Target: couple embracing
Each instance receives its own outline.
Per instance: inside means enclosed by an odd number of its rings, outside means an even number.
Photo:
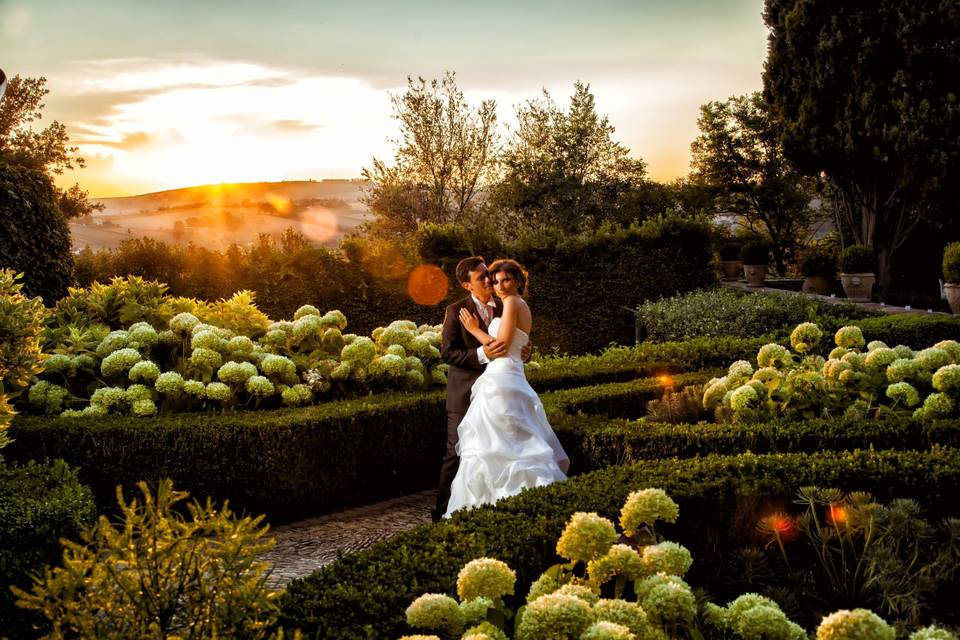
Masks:
[[[515,260],[497,260],[488,269],[482,256],[474,256],[460,261],[456,270],[458,281],[470,295],[447,307],[443,324],[441,353],[443,360],[450,365],[447,375],[447,446],[440,474],[435,520],[463,508],[492,503],[504,497],[515,495],[525,488],[546,485],[565,478],[569,461],[547,420],[542,404],[526,379],[523,364],[530,354],[529,335],[532,329],[532,313],[522,297],[526,287],[527,274]]]

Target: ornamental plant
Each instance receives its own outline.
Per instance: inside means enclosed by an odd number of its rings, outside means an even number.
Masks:
[[[23,295],[23,275],[8,269],[1,269],[0,274],[0,348],[0,449],[8,442],[6,431],[16,412],[12,406],[12,401],[23,393],[29,385],[32,378],[42,370],[42,355],[40,342],[41,326],[44,310],[42,300],[38,297],[30,299]]]
[[[740,250],[740,260],[745,265],[767,265],[770,260],[770,251],[769,244],[761,239],[753,239],[744,243]]]
[[[819,248],[814,247],[803,253],[800,257],[798,266],[801,274],[807,277],[821,277],[829,280],[835,277],[838,257],[835,253],[831,253]]]
[[[960,284],[960,241],[947,244],[944,249],[942,264],[942,273],[946,282],[956,284]]]
[[[869,273],[875,271],[875,260],[872,248],[862,245],[853,245],[846,248],[840,253],[838,263],[839,269],[841,273]]]

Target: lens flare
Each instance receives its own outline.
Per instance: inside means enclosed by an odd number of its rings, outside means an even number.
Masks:
[[[281,195],[268,192],[264,196],[270,206],[280,215],[285,216],[289,214],[292,208],[292,203],[290,199]]]
[[[842,525],[846,524],[849,518],[847,511],[843,506],[837,505],[831,505],[829,508],[829,516],[832,522],[838,525]]]
[[[408,278],[408,293],[414,302],[424,305],[434,305],[440,302],[446,296],[449,286],[446,275],[439,267],[425,264],[416,267],[410,274]]]
[[[671,387],[673,384],[672,378],[668,375],[664,374],[660,376],[659,375],[658,379],[661,384],[666,387]]]
[[[322,207],[308,209],[300,214],[300,229],[302,233],[313,241],[323,244],[327,243],[336,238],[340,230],[338,219],[332,212],[327,209]]]
[[[404,254],[394,246],[388,245],[376,245],[366,249],[361,259],[362,267],[377,278],[400,281],[408,276],[411,267]]]

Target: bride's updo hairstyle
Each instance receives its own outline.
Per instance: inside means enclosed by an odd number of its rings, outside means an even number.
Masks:
[[[510,259],[498,259],[488,268],[488,274],[492,283],[496,278],[496,274],[500,272],[504,272],[512,276],[518,284],[517,290],[518,294],[523,295],[525,291],[527,282],[527,272],[517,261]]]

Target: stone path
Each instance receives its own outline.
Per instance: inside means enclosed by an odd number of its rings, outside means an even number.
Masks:
[[[284,588],[293,579],[303,577],[336,560],[339,554],[359,551],[374,543],[431,521],[431,511],[436,501],[436,490],[431,490],[349,510],[271,528],[270,534],[278,543],[262,557],[273,565],[269,583],[272,589]]]

